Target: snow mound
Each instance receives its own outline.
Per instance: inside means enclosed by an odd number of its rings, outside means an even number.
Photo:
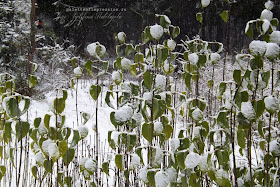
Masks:
[[[133,109],[130,107],[128,106],[124,106],[122,107],[118,110],[115,113],[115,118],[118,123],[126,122],[127,121],[132,118],[133,114]]]
[[[273,31],[270,36],[270,42],[274,43],[278,43],[276,44],[280,45],[280,31]]]
[[[263,41],[256,40],[252,41],[249,45],[250,53],[251,51],[252,55],[256,56],[260,55],[263,56],[266,51],[266,49],[267,43]]]
[[[53,140],[49,139],[48,139],[44,141],[43,141],[42,145],[41,148],[42,146],[42,151],[47,155],[49,156],[48,146],[52,143],[54,143]]]
[[[267,58],[272,59],[277,58],[275,57],[279,56],[280,49],[278,45],[275,43],[267,43],[267,49],[265,55]]]
[[[162,26],[155,24],[157,25],[150,26],[150,33],[154,39],[159,40],[162,36],[164,31]]]
[[[169,183],[169,178],[167,173],[163,171],[160,171],[156,173],[155,176],[155,181],[156,187],[167,187]]]
[[[50,143],[48,146],[48,151],[49,155],[53,160],[57,160],[59,157],[59,149],[56,143]]]
[[[199,58],[197,54],[196,53],[192,53],[188,55],[188,60],[189,58],[190,63],[196,65],[198,61]]]
[[[173,51],[176,47],[176,42],[174,40],[170,39],[168,39],[167,44],[168,49],[171,51]]]
[[[211,62],[215,63],[219,62],[219,61],[221,57],[218,53],[211,53],[210,60],[211,58]]]
[[[120,43],[124,43],[126,38],[126,34],[123,32],[119,32],[117,35],[117,37]]]
[[[163,157],[162,149],[159,147],[154,147],[155,153],[155,155],[153,150],[153,156],[154,157],[152,163],[153,166],[160,166],[162,161]]]
[[[169,181],[172,182],[176,182],[177,177],[177,173],[175,169],[172,167],[170,169],[169,167],[166,171],[168,175]]]
[[[74,70],[74,74],[76,78],[81,78],[82,76],[82,68],[80,67],[76,67]]]
[[[265,19],[269,21],[271,21],[273,18],[273,14],[270,10],[264,9],[261,14],[260,19],[264,20]]]
[[[148,183],[149,182],[147,177],[147,173],[148,171],[146,167],[142,168],[139,170],[139,175],[140,181],[141,179],[144,183]]]
[[[90,55],[98,59],[102,58],[105,54],[106,53],[106,49],[105,46],[101,45],[99,42],[95,42],[95,43],[90,44],[87,46],[87,50]]]
[[[123,70],[129,70],[130,68],[130,66],[132,63],[129,59],[125,58],[124,57],[121,61],[121,66]]]
[[[241,105],[241,112],[244,116],[246,118],[250,120],[254,119],[256,115],[255,111],[251,103],[252,102],[242,102]]]
[[[81,139],[85,139],[83,138],[87,137],[88,133],[88,128],[85,126],[79,126],[77,130],[78,130],[79,134]]]
[[[196,153],[192,152],[190,152],[187,156],[185,160],[185,164],[186,168],[190,168],[190,169],[194,168],[199,164],[200,160],[200,155]]]
[[[44,161],[45,159],[44,155],[40,150],[37,154],[36,152],[35,159],[36,163],[37,162],[39,166],[43,166]]]
[[[216,173],[217,182],[218,181],[223,181],[224,179],[228,179],[229,177],[228,173],[224,170],[223,169],[219,169]]]
[[[268,30],[270,26],[270,22],[266,19],[263,20],[262,28],[264,33],[266,33]]]
[[[201,155],[198,165],[201,170],[205,172],[208,171],[209,168],[208,167],[207,158],[208,160],[208,154],[206,154],[202,156]]]

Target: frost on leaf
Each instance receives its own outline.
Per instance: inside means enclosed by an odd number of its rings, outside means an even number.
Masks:
[[[200,155],[196,153],[192,152],[190,152],[187,156],[185,160],[185,164],[186,168],[190,168],[191,169],[196,167],[199,163],[200,159]]]
[[[154,131],[155,135],[158,135],[162,133],[163,129],[163,124],[160,122],[155,122],[154,125]]]
[[[79,126],[78,129],[79,134],[81,139],[85,139],[83,138],[87,137],[88,133],[88,130],[86,126]]]
[[[188,55],[188,60],[189,58],[190,63],[196,65],[199,59],[198,55],[196,53],[192,53]]]
[[[207,7],[210,3],[210,0],[201,0],[201,4],[203,8]]]
[[[203,117],[203,112],[198,108],[196,108],[192,113],[192,118],[196,121],[200,121]]]
[[[263,41],[255,40],[253,41],[249,44],[249,48],[252,55],[255,56],[261,55],[262,57],[265,54],[266,50],[267,43]]]
[[[136,169],[140,164],[140,157],[136,154],[132,154],[131,157],[130,166],[129,164],[129,169],[132,170]]]
[[[81,78],[82,76],[82,68],[80,67],[76,67],[74,70],[74,74],[76,78]]]
[[[111,135],[111,139],[113,140],[116,145],[118,145],[119,139],[119,135],[122,133],[117,131],[112,131]]]
[[[124,57],[121,61],[121,66],[123,70],[129,70],[130,68],[130,66],[132,63],[129,59],[125,58]]]
[[[150,33],[154,39],[159,40],[162,36],[164,31],[162,26],[156,24],[156,25],[151,26],[150,29]]]
[[[157,75],[155,81],[155,89],[159,91],[161,91],[165,90],[166,84],[166,80],[165,76],[161,75]]]
[[[264,9],[261,14],[260,19],[264,20],[265,19],[269,21],[271,21],[273,18],[273,14],[270,10]]]
[[[115,118],[118,123],[122,123],[127,121],[132,118],[133,114],[133,109],[131,107],[127,106],[124,106],[122,107],[118,110],[115,112]]]
[[[275,156],[279,157],[280,155],[280,145],[278,141],[276,140],[274,140],[270,142],[270,150]]]
[[[274,3],[273,2],[269,0],[269,2],[268,0],[265,4],[265,8],[269,10],[272,10],[274,6]]]
[[[280,49],[279,46],[275,43],[267,43],[267,49],[265,55],[268,59],[273,59],[278,57],[276,56],[279,56]]]
[[[269,113],[275,113],[279,108],[279,104],[277,100],[272,96],[269,96],[264,99],[265,107]]]
[[[167,175],[167,173],[163,171],[160,171],[156,173],[155,176],[155,181],[156,187],[167,187],[169,183],[168,173]]]
[[[174,50],[176,46],[176,42],[174,40],[170,39],[168,39],[167,44],[168,49],[171,51],[173,51]]]
[[[177,138],[174,138],[170,139],[170,147],[172,152],[175,152],[180,145],[180,140]]]
[[[279,45],[280,45],[280,31],[273,31],[270,36],[270,42],[275,43]]]
[[[250,120],[255,119],[256,114],[254,109],[251,103],[252,102],[242,102],[241,105],[241,112],[244,116],[246,118]]]

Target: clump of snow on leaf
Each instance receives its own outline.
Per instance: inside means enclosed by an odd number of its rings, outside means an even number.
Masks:
[[[160,166],[162,161],[163,157],[162,149],[159,147],[154,147],[153,154],[153,160],[152,165],[155,166]],[[155,155],[154,153],[155,150]]]
[[[139,170],[139,175],[140,181],[141,179],[144,183],[148,183],[149,182],[147,177],[147,173],[148,171],[146,167],[142,168]]]
[[[120,72],[118,71],[113,71],[112,76],[113,81],[117,84],[120,84],[122,81],[122,76]]]
[[[210,0],[201,0],[201,4],[203,8],[207,7],[210,3]]]
[[[174,40],[170,39],[169,40],[168,38],[167,45],[170,51],[173,51],[174,50],[176,46],[176,42]]]
[[[74,74],[76,78],[81,78],[82,76],[82,68],[80,67],[76,67],[74,70]]]
[[[277,100],[272,96],[269,96],[264,99],[265,106],[268,112],[272,113],[276,112],[279,108],[279,104]]]
[[[157,40],[159,40],[162,36],[164,31],[162,26],[161,26],[157,24],[156,25],[150,26],[150,33],[153,38]]]
[[[185,164],[186,168],[195,168],[199,163],[200,159],[200,155],[196,153],[192,152],[190,152],[187,156],[185,160]]]
[[[88,159],[87,157],[82,157],[79,161],[80,168],[82,171],[85,170],[85,164]]]
[[[270,26],[270,21],[269,21],[265,19],[263,21],[262,28],[264,33],[266,33],[268,30]]]
[[[119,134],[120,136],[121,132],[115,131],[114,130],[111,134],[111,139],[115,142],[113,143],[118,144]]]
[[[123,32],[119,32],[117,35],[117,37],[120,43],[124,43],[126,38],[126,34]]]
[[[59,157],[59,149],[56,143],[50,143],[48,146],[48,151],[49,155],[53,160],[57,160]]]
[[[136,169],[140,164],[140,157],[136,154],[132,154],[131,157],[130,166],[129,164],[129,169],[132,170]]]
[[[279,46],[280,44],[280,31],[273,31],[270,36],[270,42],[277,43]]]
[[[215,63],[219,62],[219,61],[221,57],[218,53],[211,53],[210,60],[211,58],[211,62]]]
[[[254,119],[256,115],[255,111],[251,103],[252,102],[242,102],[241,105],[241,112],[244,116],[246,118],[250,120]]]
[[[161,75],[157,75],[155,81],[155,89],[160,90],[158,91],[163,91],[165,88],[166,84],[166,80],[165,76]]]
[[[263,56],[266,51],[266,49],[267,43],[263,41],[256,40],[252,41],[249,45],[250,53],[251,51],[252,55],[256,56],[260,55]]]
[[[208,154],[206,154],[202,156],[201,155],[198,165],[200,169],[200,170],[205,172],[208,171],[209,168],[208,167],[207,158],[208,160]]]
[[[198,108],[196,108],[192,113],[192,118],[196,121],[200,121],[203,117],[203,112]]]
[[[162,133],[163,131],[163,124],[160,122],[155,122],[154,125],[154,131],[155,135],[158,135]]]
[[[167,187],[169,183],[168,173],[167,175],[167,173],[163,171],[160,171],[156,173],[155,176],[155,181],[156,187]]]
[[[224,170],[223,169],[219,169],[216,173],[216,175],[217,181],[221,182],[225,179],[228,179],[229,177],[228,173]]]
[[[260,19],[264,20],[265,19],[269,21],[271,21],[273,18],[273,14],[270,10],[264,9],[261,14]]]
[[[43,165],[45,158],[44,154],[40,151],[37,153],[36,152],[35,159],[36,163],[37,162],[39,166],[43,166]]]
[[[97,166],[96,161],[92,160],[93,159],[88,159],[85,163],[85,169],[92,173],[95,171]]]
[[[174,138],[170,139],[170,147],[172,152],[175,152],[180,145],[180,140],[177,138]]]
[[[130,68],[130,66],[132,63],[129,59],[125,58],[124,57],[121,61],[121,66],[123,70],[129,70]]]
[[[269,2],[268,0],[265,4],[265,8],[269,10],[272,10],[274,6],[274,3],[273,2],[269,0]]]
[[[176,182],[177,177],[177,173],[175,169],[172,167],[170,169],[169,167],[166,171],[168,175],[169,181],[172,182]]]
[[[99,42],[95,42],[95,43],[90,44],[87,46],[87,50],[90,55],[98,59],[102,58],[105,54],[106,53],[106,49],[105,46],[101,45]]]
[[[280,155],[280,145],[278,141],[276,140],[274,140],[270,142],[270,150],[274,155],[279,157]]]
[[[190,63],[196,65],[199,59],[198,55],[196,53],[192,53],[188,55],[188,60],[189,58]]]
[[[267,58],[272,59],[277,58],[275,57],[279,56],[280,49],[278,45],[275,43],[267,43],[267,49],[265,55]]]
[[[79,126],[78,129],[79,134],[81,139],[85,139],[83,138],[87,137],[88,133],[88,128],[85,126]]]
[[[44,141],[43,141],[42,145],[41,148],[42,146],[42,151],[49,156],[48,146],[52,143],[53,143],[53,140],[49,139],[48,139]]]
[[[115,118],[117,122],[125,122],[132,118],[133,114],[133,109],[131,107],[127,106],[124,106],[122,107],[118,110],[115,112]]]

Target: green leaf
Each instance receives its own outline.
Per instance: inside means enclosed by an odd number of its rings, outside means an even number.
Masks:
[[[267,87],[270,79],[270,71],[265,71],[267,72],[263,72],[261,73],[262,81],[266,83],[265,84],[262,88],[263,89]]]
[[[12,131],[12,127],[11,126],[12,122],[7,121],[5,122],[4,131],[4,139],[5,137],[8,141],[6,143],[9,141],[13,140],[12,139],[11,135]]]
[[[172,34],[174,40],[180,33],[180,28],[177,26],[173,28],[173,31]]]
[[[136,63],[143,63],[144,61],[144,55],[141,53],[139,52],[135,54],[134,61]]]
[[[271,25],[272,25],[276,27],[278,27],[279,23],[278,19],[276,18],[274,18],[270,21]]]
[[[253,23],[251,22],[247,22],[246,29],[245,27],[245,32],[252,40],[253,38]]]
[[[277,74],[277,80],[275,84],[275,87],[279,87],[280,85],[280,71],[278,71]]]
[[[84,120],[83,124],[86,124],[90,118],[90,114],[85,112],[82,112],[82,116]]]
[[[170,138],[173,131],[173,129],[171,125],[166,125],[164,128],[163,132],[165,135],[165,140],[168,140]]]
[[[221,17],[226,24],[228,21],[228,17],[229,19],[228,14],[229,12],[225,10],[223,10],[222,14],[221,12]]]
[[[36,167],[35,165],[31,167],[31,170],[32,174],[36,180],[38,179],[37,176],[38,170],[37,165]]]
[[[229,160],[229,154],[227,150],[216,150],[215,153],[218,159],[219,163],[219,165],[227,166],[226,165],[228,164]]]
[[[168,29],[170,24],[171,24],[170,20],[169,19],[166,15],[160,15],[156,14],[157,17],[160,17],[160,24],[163,28]]]
[[[30,88],[34,87],[36,85],[37,81],[37,77],[34,75],[30,75],[28,78],[27,82],[29,87]]]
[[[144,74],[144,84],[150,91],[152,89],[153,81],[153,74],[152,74],[148,71],[147,70]]]
[[[16,127],[15,131],[16,129],[16,134],[18,141],[19,141],[23,138],[28,134],[30,125],[29,124],[28,122],[18,122],[16,123]]]
[[[123,170],[124,168],[123,155],[119,154],[118,153],[115,157],[115,163],[118,168],[118,169]]]
[[[103,172],[104,172],[109,176],[110,176],[109,171],[109,163],[107,162],[103,162],[102,164],[102,168]]]
[[[74,157],[75,153],[75,149],[71,148],[69,148],[63,156],[62,159],[63,157],[63,161],[67,167],[69,164],[70,164]]]
[[[260,136],[264,138],[266,137],[264,137],[263,128],[263,121],[259,121],[258,126],[258,131]]]
[[[53,161],[51,160],[45,160],[43,165],[45,169],[48,173],[52,173]]]
[[[96,101],[101,91],[101,86],[97,85],[92,85],[90,88],[90,94],[92,98]]]
[[[189,90],[190,91],[192,91],[191,86],[191,81],[192,75],[189,73],[187,72],[183,74],[183,79],[184,77],[185,84]]]
[[[254,102],[254,109],[256,113],[256,118],[258,118],[262,115],[265,110],[265,104],[263,98],[262,100],[258,100]]]
[[[54,103],[53,107],[54,105],[54,110],[59,114],[60,114],[64,111],[65,107],[65,100],[62,98],[55,98]]]
[[[263,60],[261,56],[254,56],[254,58],[250,60],[250,66],[252,70],[260,69],[263,68],[263,64],[264,64]]]
[[[64,177],[64,184],[68,186],[71,186],[72,182],[72,177]]]
[[[92,63],[94,63],[90,60],[87,60],[87,61],[84,67],[88,74],[92,77],[94,77],[92,69]]]
[[[166,108],[166,102],[163,100],[153,99],[153,120],[156,120],[158,118],[165,112]]]
[[[225,83],[227,82],[221,82],[219,86],[219,89],[218,98],[221,99],[224,92],[225,92],[227,84]]]
[[[185,167],[185,159],[187,155],[187,152],[185,151],[179,151],[181,152],[177,152],[176,155],[176,160],[179,164],[179,165],[183,170]]]
[[[243,102],[247,102],[249,99],[249,95],[247,91],[243,91],[241,92],[237,92],[235,96],[235,102],[240,109],[241,107],[241,103]]]
[[[203,21],[203,17],[201,12],[198,12],[196,15],[196,20],[200,22],[201,24]]]
[[[213,80],[209,80],[207,83],[207,86],[211,89],[212,89],[214,85],[214,81]]]
[[[19,115],[20,111],[19,111],[17,98],[13,96],[8,97],[4,98],[3,103],[5,107],[5,109],[9,117],[13,118],[17,116],[19,117]]]
[[[207,59],[207,56],[204,54],[199,54],[199,59],[197,64],[198,68],[199,68],[203,67],[206,63]]]
[[[134,147],[136,144],[137,139],[136,134],[127,134],[126,137],[127,135],[127,139],[125,143],[125,144],[127,148],[127,151],[131,151]]]
[[[66,140],[61,140],[63,141],[59,141],[58,145],[60,154],[60,156],[62,156],[67,152],[68,148],[68,146]]]
[[[34,127],[37,128],[38,128],[42,120],[39,116],[38,118],[35,118],[34,121]]]
[[[112,92],[111,91],[107,91],[106,93],[105,100],[106,103],[109,107],[114,109],[114,107],[111,102],[110,99],[111,95],[112,97]]]
[[[155,186],[155,172],[156,174],[155,170],[148,170],[147,174],[147,178],[149,182],[150,185]]]
[[[243,149],[245,149],[246,142],[245,139],[246,135],[245,137],[245,133],[243,129],[238,129],[237,134],[238,145]]]
[[[235,69],[233,73],[233,77],[235,82],[238,84],[240,84],[242,79],[241,78],[241,70]]]
[[[237,116],[237,120],[238,122],[241,127],[241,128],[246,129],[248,129],[250,125],[250,123],[247,118],[245,118],[243,114],[240,112],[239,112]]]
[[[77,145],[80,140],[80,135],[78,130],[73,130],[73,138],[71,144],[71,148],[73,148]]]
[[[158,57],[158,61],[160,66],[162,66],[162,65],[164,62],[168,57],[168,48],[166,47],[162,48],[158,48],[158,54],[157,52]]]
[[[47,113],[44,117],[44,124],[47,129],[49,129],[49,124],[51,116],[48,114]]]
[[[134,76],[136,79],[137,75],[137,71],[136,68],[137,64],[133,64],[131,65],[130,66],[130,74]]]
[[[151,143],[154,135],[152,133],[154,128],[154,124],[150,123],[144,123],[142,126],[142,134],[145,139]]]
[[[133,52],[134,48],[132,44],[127,44],[126,47],[125,52],[126,56],[128,56]]]
[[[219,125],[225,129],[228,129],[229,127],[227,115],[227,111],[220,111],[218,115],[217,120],[218,125]]]
[[[26,112],[28,111],[30,104],[30,98],[28,97],[23,97],[24,102],[24,106],[22,112],[21,110],[20,115],[22,115]]]
[[[179,138],[180,142],[179,150],[187,150],[190,146],[191,142],[190,142],[189,138]]]

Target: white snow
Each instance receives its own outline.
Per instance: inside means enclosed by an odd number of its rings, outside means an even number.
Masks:
[[[54,143],[53,140],[49,139],[48,139],[44,141],[43,141],[42,145],[41,148],[42,146],[42,151],[47,155],[49,156],[49,152],[48,148],[50,144]]]
[[[159,147],[155,147],[152,149],[156,150],[155,153],[156,153],[155,155],[153,150],[153,158],[154,158],[152,162],[152,165],[155,166],[160,166],[163,158],[163,153],[161,148]]]
[[[130,69],[130,65],[132,64],[131,60],[127,59],[128,58],[123,58],[121,61],[121,66],[123,70],[129,70]]]
[[[274,155],[279,157],[280,155],[280,146],[278,141],[276,140],[274,140],[270,142],[270,151],[274,154],[276,154]]]
[[[198,55],[196,53],[192,53],[188,55],[188,60],[189,58],[190,63],[196,65],[199,59]]]
[[[195,138],[196,137],[200,137],[200,133],[201,127],[199,126],[197,126],[193,128],[193,137]]]
[[[166,77],[162,75],[158,74],[155,79],[155,89],[159,91],[161,91],[165,90],[166,82]]]
[[[218,61],[222,58],[221,57],[218,53],[211,53],[211,54],[210,58],[213,63],[215,63],[220,62]]]
[[[192,116],[195,121],[200,121],[203,117],[203,112],[198,108],[197,108],[192,112]]]
[[[146,167],[142,168],[139,170],[139,175],[140,181],[141,179],[144,183],[148,183],[149,182],[147,177],[147,173],[148,171]]]
[[[139,166],[140,166],[140,157],[136,154],[132,154],[131,157],[131,159],[129,167],[130,170],[134,170],[135,169]]]
[[[77,66],[74,70],[74,74],[76,78],[81,78],[82,76],[82,68],[78,66],[78,68]]]
[[[241,105],[241,112],[244,116],[246,118],[250,120],[254,119],[256,115],[255,111],[250,101],[246,102],[242,102]]]
[[[111,135],[111,139],[113,140],[116,145],[118,145],[119,137],[119,135],[122,133],[117,131],[112,131]]]
[[[81,139],[85,139],[83,138],[87,137],[88,133],[88,128],[85,126],[79,126],[78,129],[79,134]]]
[[[170,139],[170,147],[172,152],[175,152],[180,145],[180,140],[177,138],[174,138]]]
[[[90,44],[87,46],[87,50],[90,55],[98,59],[106,53],[106,49],[105,46],[101,45],[99,42],[95,42],[95,43]],[[97,48],[98,46],[98,50]]]
[[[161,26],[157,24],[156,25],[150,26],[150,33],[153,38],[157,40],[159,40],[162,36],[164,31],[162,26]]]
[[[176,48],[176,42],[174,40],[170,39],[167,40],[167,45],[169,50],[172,51]]]
[[[126,34],[123,32],[119,32],[117,35],[117,37],[120,42],[120,43],[124,43],[125,42]]]
[[[210,3],[210,0],[201,0],[201,4],[203,8],[207,7]]]
[[[224,170],[223,169],[219,169],[216,173],[216,177],[218,181],[223,181],[223,179],[228,179],[229,177],[228,173]]]
[[[168,16],[164,15],[163,16],[165,20],[168,24],[171,24],[171,21]]]
[[[265,2],[265,8],[269,10],[272,10],[274,6],[274,3],[273,2],[269,0],[270,1]]]
[[[275,43],[267,43],[267,49],[265,55],[267,57],[271,59],[277,58],[277,56],[279,56],[280,49],[278,45]]]
[[[122,107],[118,110],[115,112],[115,118],[117,122],[125,122],[132,118],[133,114],[133,109],[131,107],[127,106],[124,106]]]
[[[43,135],[48,133],[48,129],[45,127],[44,123],[40,123],[39,128],[38,126],[38,131],[40,135]]]
[[[269,21],[271,21],[273,18],[273,14],[270,10],[264,9],[261,14],[260,19],[264,20],[265,19]]]
[[[255,40],[253,41],[249,44],[250,53],[251,51],[252,55],[256,56],[259,55],[263,56],[266,51],[266,49],[267,43],[264,41]]]
[[[121,84],[122,78],[121,73],[118,71],[113,71],[112,76],[113,81],[119,84],[120,82]]]
[[[162,133],[163,131],[163,124],[162,123],[158,121],[159,122],[155,122],[154,125],[154,131],[155,135],[158,135]]]
[[[57,160],[58,159],[60,155],[59,154],[59,149],[56,143],[50,143],[48,146],[48,151],[49,155],[53,160]]]
[[[85,163],[85,169],[92,173],[95,171],[97,166],[96,161],[95,161],[92,159],[88,159]]]
[[[163,171],[158,171],[155,175],[155,181],[156,187],[167,187],[169,183],[169,178],[167,173]]]
[[[79,163],[81,170],[85,170],[85,165],[86,161],[90,158],[85,157],[81,157],[83,158],[80,158]]]
[[[168,175],[169,181],[172,182],[176,182],[177,177],[177,173],[175,169],[172,167],[171,167],[166,170],[166,171]]]
[[[263,20],[262,29],[265,34],[268,30],[270,26],[270,21],[269,21],[266,19]]]
[[[187,156],[185,160],[185,164],[186,168],[190,168],[191,169],[196,167],[199,163],[200,159],[200,155],[196,153],[192,152],[190,152]]]
[[[45,157],[43,153],[40,151],[36,153],[35,156],[35,160],[38,164],[39,166],[43,166],[44,160],[45,162]]]
[[[209,167],[208,166],[207,160],[208,158],[208,154],[204,154],[206,155],[202,155],[200,158],[198,166],[199,166],[200,170],[204,171],[204,172],[208,171]]]
[[[267,110],[274,113],[275,112],[279,109],[279,104],[277,100],[272,96],[269,96],[264,99],[265,106]]]
[[[273,31],[270,36],[270,42],[277,43],[279,46],[280,44],[280,31]]]

